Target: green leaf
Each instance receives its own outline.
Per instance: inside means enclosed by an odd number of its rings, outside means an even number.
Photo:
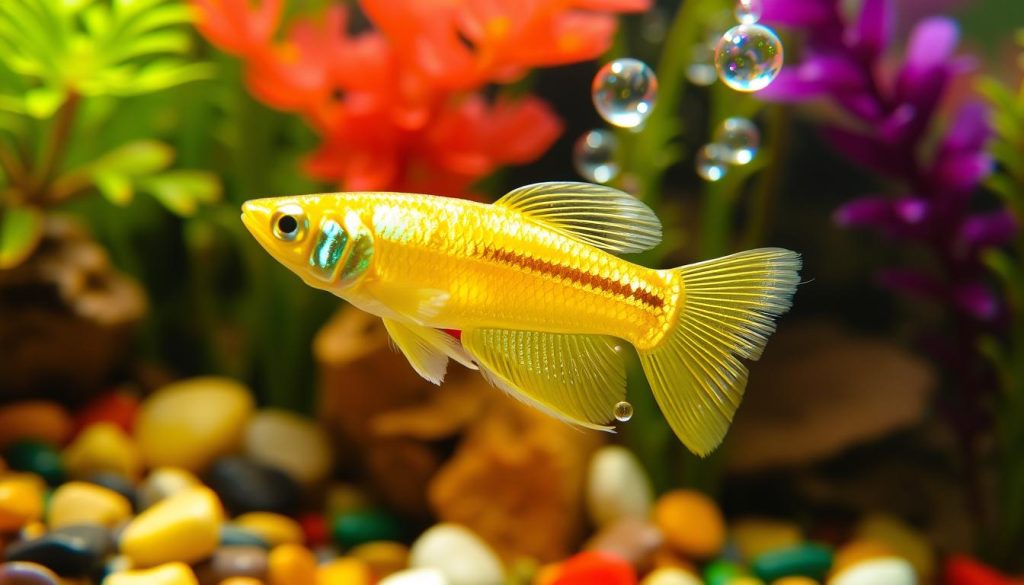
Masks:
[[[27,91],[24,97],[24,101],[25,111],[30,115],[39,119],[51,118],[65,100],[67,95],[63,88],[49,87],[40,87]]]
[[[191,36],[183,31],[173,30],[157,32],[140,37],[124,43],[118,48],[107,53],[107,59],[123,61],[143,56],[170,53],[182,54],[187,52],[191,45]]]
[[[221,194],[221,184],[215,175],[206,171],[184,170],[177,170],[145,178],[139,181],[140,188],[150,193],[167,208],[178,215],[187,216],[194,214],[201,203],[212,203],[218,200]]]
[[[151,175],[168,167],[174,159],[174,150],[167,144],[154,140],[140,140],[125,144],[107,153],[87,166],[93,176],[104,174],[115,174],[127,178],[136,178]]]
[[[151,63],[138,73],[134,78],[119,84],[111,83],[108,89],[112,95],[128,96],[154,92],[197,80],[208,79],[214,76],[216,69],[213,65],[206,63],[188,63],[177,60],[161,60]]]
[[[35,207],[15,207],[7,209],[0,214],[0,269],[7,269],[16,266],[26,259],[35,249],[41,239],[43,231],[43,213]]]
[[[134,194],[134,189],[131,181],[126,176],[114,173],[102,173],[92,176],[96,186],[105,199],[116,205],[125,206],[129,204],[133,198]]]

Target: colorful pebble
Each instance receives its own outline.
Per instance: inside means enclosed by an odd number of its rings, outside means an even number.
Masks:
[[[7,447],[4,457],[9,467],[13,470],[33,473],[39,476],[51,486],[59,485],[65,478],[65,470],[60,453],[50,444],[35,440],[21,440],[13,443]]]
[[[956,554],[949,557],[946,561],[944,569],[945,583],[949,585],[1018,585],[1024,583],[1024,579],[1015,581],[969,556],[960,554]]]
[[[912,565],[902,558],[890,557],[891,558],[873,559],[856,564],[838,573],[827,581],[827,585],[917,585],[918,581],[917,575]]]
[[[618,519],[627,518],[646,519],[650,514],[653,498],[653,489],[645,471],[636,456],[626,448],[619,446],[605,446],[598,450],[591,459],[588,474],[586,493],[586,504],[592,523],[598,527],[603,527]]]
[[[178,467],[195,472],[202,471],[216,458],[233,450],[241,444],[244,430],[253,410],[253,399],[249,390],[237,382],[226,378],[202,377],[178,382],[165,386],[146,399],[141,406],[136,424],[135,435],[146,462],[152,467],[167,466]]]
[[[808,543],[794,547],[763,553],[752,562],[752,571],[762,579],[770,581],[787,576],[804,576],[816,579],[822,579],[828,572],[832,565],[833,555],[829,548],[811,543]]]
[[[270,553],[268,561],[268,585],[291,585],[310,584],[314,583],[316,577],[317,561],[313,553],[304,547],[292,544],[284,544],[274,548]]]
[[[199,585],[199,581],[191,568],[186,564],[179,562],[171,562],[149,569],[124,571],[110,574],[103,580],[102,585]]]
[[[885,545],[878,542],[866,539],[856,539],[846,543],[836,551],[831,572],[835,573],[848,567],[869,559],[889,557],[897,555]]]
[[[662,532],[667,543],[682,554],[695,559],[703,559],[713,557],[721,551],[725,541],[725,524],[721,513],[715,502],[702,493],[690,490],[675,490],[665,494],[655,503],[654,514],[655,523]]]
[[[275,512],[281,514],[290,515],[296,512],[301,498],[301,488],[292,478],[282,471],[245,457],[232,456],[218,459],[211,465],[203,477],[206,484],[216,492],[227,510],[234,515],[257,511]]]
[[[69,482],[58,487],[51,496],[48,511],[48,524],[52,529],[70,525],[84,523],[113,528],[131,517],[132,513],[131,503],[121,494],[95,484],[84,482]]]
[[[721,560],[717,560],[708,564],[704,570],[704,578],[708,585],[728,585],[734,579],[744,574],[743,569],[738,565],[729,561]]]
[[[771,585],[819,585],[818,581],[807,577],[799,576],[788,576],[776,580],[771,583]]]
[[[220,581],[218,585],[265,585],[263,580],[251,577],[245,577],[235,576]]]
[[[332,535],[335,541],[342,546],[351,547],[370,542],[385,540],[401,540],[404,536],[402,526],[395,517],[383,511],[377,510],[357,510],[335,518],[332,524]]]
[[[76,412],[76,424],[79,431],[97,423],[112,423],[129,435],[133,432],[140,406],[139,399],[135,394],[126,391],[116,390],[96,397]]]
[[[450,585],[443,573],[437,569],[415,569],[403,571],[393,574],[379,582],[378,585]]]
[[[688,571],[677,568],[665,567],[653,571],[649,574],[641,581],[641,585],[702,585],[702,581]]]
[[[35,440],[54,446],[60,446],[69,438],[73,430],[74,422],[66,410],[57,403],[46,401],[24,401],[0,407],[0,449],[5,449],[16,441]]]
[[[408,566],[410,553],[409,548],[399,542],[377,541],[360,545],[352,549],[348,553],[351,557],[361,560],[369,566],[374,577],[379,578],[398,572]]]
[[[218,582],[231,577],[248,577],[260,580],[266,579],[268,571],[268,554],[265,548],[252,546],[222,546],[215,551],[206,568],[209,574],[209,579],[200,578],[202,582]]]
[[[36,539],[16,542],[7,547],[3,554],[6,561],[26,561],[45,566],[60,576],[85,577],[96,573],[101,569],[106,558],[114,549],[114,543],[110,531],[103,527],[83,524],[56,529]]]
[[[137,492],[137,497],[139,508],[144,510],[162,500],[187,489],[201,484],[198,478],[190,472],[184,469],[172,467],[162,467],[154,470],[149,473],[139,486]]]
[[[272,547],[285,543],[300,544],[305,540],[302,528],[296,521],[287,516],[269,512],[250,512],[237,517],[232,521],[237,526],[259,536]]]
[[[226,523],[221,526],[220,535],[220,544],[223,546],[258,546],[268,550],[272,547],[264,538],[257,534],[231,523]]]
[[[330,540],[330,532],[327,520],[324,515],[315,513],[311,513],[300,516],[298,521],[302,529],[306,544],[312,547],[322,546],[327,544]]]
[[[58,585],[59,581],[59,577],[49,569],[36,563],[26,562],[9,562],[0,564],[0,584],[7,585]]]
[[[607,552],[618,556],[635,565],[643,564],[647,560],[661,547],[663,540],[661,533],[654,525],[643,519],[628,517],[624,517],[607,524],[592,538],[584,545],[584,549]]]
[[[41,519],[44,508],[44,493],[45,487],[38,477],[28,474],[10,474],[0,478],[0,532],[16,532],[31,522]]]
[[[142,458],[137,446],[132,439],[121,427],[109,422],[100,422],[85,428],[63,452],[64,464],[70,476],[81,479],[98,472],[113,472],[128,478],[136,479],[142,474]]]
[[[149,566],[176,561],[193,562],[210,556],[217,548],[220,538],[220,528],[223,521],[223,512],[219,501],[212,491],[204,487],[193,487],[171,496],[138,515],[123,531],[121,537],[121,550],[139,566]]]
[[[592,551],[578,554],[565,561],[551,585],[591,585],[599,583],[603,585],[636,585],[637,579],[635,572],[631,565],[624,560],[610,554]]]
[[[328,476],[333,464],[333,454],[329,438],[323,428],[315,421],[284,410],[266,409],[256,413],[249,422],[244,439],[245,453],[253,459],[284,471],[301,484],[311,487],[320,483]]]
[[[776,550],[791,548],[799,544],[803,539],[802,531],[796,524],[772,519],[749,518],[740,520],[732,524],[730,532],[731,538],[738,550],[741,560],[748,563],[762,554]]]
[[[474,533],[462,526],[450,523],[443,523],[431,527],[416,540],[411,547],[409,564],[411,568],[434,568],[444,574],[450,585],[500,585],[504,582],[505,576],[503,565],[492,549]]]
[[[903,558],[910,562],[919,576],[925,581],[929,581],[935,573],[936,562],[936,553],[929,541],[918,531],[898,519],[889,516],[879,515],[870,515],[862,520],[856,530],[857,537],[874,541],[884,545],[896,556]]]
[[[349,558],[340,558],[325,563],[317,567],[315,585],[370,585],[373,580],[369,567],[360,560]]]

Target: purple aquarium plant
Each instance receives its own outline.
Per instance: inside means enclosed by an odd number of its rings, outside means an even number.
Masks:
[[[891,50],[896,43],[894,5],[890,0],[865,0],[850,14],[839,0],[764,0],[764,22],[788,29],[804,40],[803,59],[783,70],[773,84],[758,95],[765,99],[782,102],[825,101],[838,113],[823,129],[824,139],[850,161],[883,177],[888,192],[865,194],[847,202],[835,211],[835,222],[844,227],[872,230],[898,245],[928,251],[928,267],[903,265],[883,268],[878,275],[879,284],[912,298],[931,301],[945,308],[952,325],[952,335],[928,337],[926,345],[949,371],[949,388],[942,407],[962,442],[967,470],[976,470],[977,439],[992,417],[987,406],[995,385],[991,369],[979,352],[979,340],[1003,327],[1004,305],[989,283],[983,256],[990,249],[1008,244],[1018,228],[1012,214],[1002,208],[979,212],[978,188],[994,166],[985,146],[990,136],[987,106],[980,100],[951,100],[955,80],[973,70],[973,59],[957,54],[958,26],[952,19],[937,16],[923,19],[910,28],[901,57]],[[974,492],[971,499],[980,503],[980,493]]]

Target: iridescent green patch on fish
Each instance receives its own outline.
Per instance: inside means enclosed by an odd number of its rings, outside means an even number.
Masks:
[[[337,268],[344,255],[348,239],[348,234],[338,223],[332,220],[325,220],[321,225],[318,241],[311,251],[309,262],[310,266],[314,268],[317,275],[326,280],[333,280],[337,272]]]
[[[352,282],[366,271],[369,267],[374,251],[374,245],[372,236],[366,229],[357,229],[353,235],[352,250],[346,260],[341,273],[341,283],[346,284]]]

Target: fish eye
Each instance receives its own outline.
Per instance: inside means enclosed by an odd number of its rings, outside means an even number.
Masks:
[[[271,219],[273,232],[275,237],[280,240],[288,242],[292,242],[301,240],[308,229],[308,221],[301,208],[295,205],[287,205],[278,209]]]

